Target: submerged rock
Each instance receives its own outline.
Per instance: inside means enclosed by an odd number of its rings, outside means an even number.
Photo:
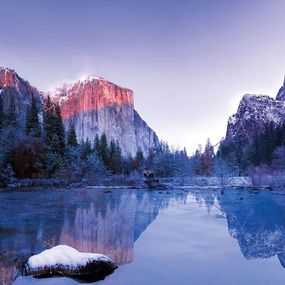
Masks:
[[[99,280],[112,273],[117,267],[109,257],[101,254],[80,252],[73,248],[65,245],[58,245],[58,246],[51,248],[29,258],[23,269],[23,275],[30,275],[34,277],[66,276],[92,281]]]
[[[144,178],[144,183],[148,189],[153,190],[164,190],[169,188],[164,184],[160,183],[159,179],[155,178],[154,176],[154,172],[151,170],[145,170],[143,173],[145,180]]]

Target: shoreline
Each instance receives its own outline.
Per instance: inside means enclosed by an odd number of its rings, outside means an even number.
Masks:
[[[157,188],[150,189],[145,185],[143,179],[130,179],[123,177],[122,181],[116,181],[117,179],[112,180],[112,178],[109,178],[104,181],[100,181],[100,183],[93,183],[90,181],[84,181],[73,183],[69,183],[65,180],[53,179],[26,179],[5,187],[0,187],[0,190],[23,191],[31,191],[35,190],[44,191],[51,188],[58,189],[82,188],[89,189],[101,189],[105,190],[128,189],[132,189],[154,191],[158,190],[163,191],[177,189],[181,190],[196,189],[228,189],[251,190],[263,190],[284,189],[285,187],[281,186],[275,186],[267,184],[261,185],[256,185],[248,182],[252,179],[249,177],[238,177],[226,178],[229,179],[228,183],[219,183],[219,177],[199,177],[179,178],[175,177],[167,178],[161,178],[160,183],[166,188],[164,189]],[[229,183],[234,181],[241,183]]]

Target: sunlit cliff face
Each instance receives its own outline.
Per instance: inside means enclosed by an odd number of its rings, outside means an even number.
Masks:
[[[53,100],[60,104],[61,112],[66,128],[68,128],[70,124],[74,125],[76,132],[78,141],[89,139],[93,141],[97,135],[101,135],[105,133],[109,142],[113,140],[118,142],[122,150],[122,154],[126,156],[130,155],[134,157],[139,149],[147,156],[150,149],[155,149],[159,144],[157,136],[153,130],[143,121],[134,108],[133,92],[129,89],[120,87],[108,81],[96,76],[91,76],[73,83],[67,83],[56,88],[49,93]]]
[[[4,89],[12,89],[16,92],[20,92],[22,97],[31,97],[32,95],[37,96],[40,92],[27,81],[18,76],[18,75],[14,70],[7,68],[0,67],[0,92],[2,89],[2,93]]]
[[[0,68],[0,87],[8,87],[17,86],[18,84],[18,79],[14,71],[9,69],[4,68]]]
[[[99,77],[94,76],[90,76],[72,84],[63,84],[62,86],[58,87],[51,93],[54,99],[60,103],[62,117],[65,121],[69,119],[78,113],[91,111],[98,110],[105,107],[115,105],[128,105],[132,108],[134,103],[133,98],[133,93],[130,89],[122,88]]]
[[[28,106],[30,105],[33,97],[34,97],[40,113],[41,112],[43,99],[42,93],[41,93],[27,81],[18,76],[14,70],[8,68],[4,68],[0,67],[0,95],[2,107],[4,112],[8,113],[12,105],[14,106],[18,121],[19,125],[23,125],[25,121],[25,117]]]
[[[95,140],[96,135],[100,136],[105,133],[109,144],[111,140],[117,141],[120,146],[124,156],[135,156],[139,149],[147,156],[150,150],[159,147],[159,141],[156,134],[142,119],[134,109],[134,105],[133,92],[129,89],[118,86],[102,78],[95,76],[89,76],[74,83],[66,83],[45,94],[40,92],[27,81],[18,76],[15,71],[7,68],[0,68],[0,97],[4,112],[9,112],[10,108],[14,103],[19,125],[23,125],[25,121],[26,113],[30,105],[33,97],[36,101],[40,116],[43,111],[44,99],[48,94],[52,97],[52,100],[60,104],[62,118],[66,129],[68,129],[71,123],[74,125],[78,141],[89,139],[91,141]]]

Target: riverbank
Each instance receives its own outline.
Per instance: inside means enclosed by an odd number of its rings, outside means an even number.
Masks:
[[[281,189],[285,188],[285,176],[281,175],[272,176],[266,175],[260,176],[251,176],[229,177],[218,177],[214,176],[210,177],[202,176],[178,177],[158,178],[159,183],[166,189],[178,188],[182,189],[199,188],[222,188],[245,189]],[[6,187],[2,186],[0,188],[11,189],[34,189],[43,190],[47,188],[69,188],[118,189],[148,189],[147,185],[144,182],[144,178],[137,176],[114,175],[112,176],[102,176],[95,179],[83,179],[79,181],[70,181],[67,179],[50,178],[46,179],[30,179],[14,180],[13,183],[7,185]]]
[[[73,182],[68,181],[68,179],[58,179],[54,178],[42,179],[27,179],[17,180],[3,188],[9,188],[13,189],[18,188],[40,188],[38,187],[48,188],[52,187],[57,188],[80,188],[84,187],[91,188],[111,188],[140,189],[147,188],[142,177],[118,176],[111,176],[109,177],[99,177],[95,180],[83,179],[79,181]],[[229,177],[225,178],[215,177],[204,177],[200,176],[198,177],[180,177],[158,178],[160,182],[168,188],[198,187],[205,188],[212,188],[231,187],[235,188],[242,187],[246,188],[256,186],[267,186],[265,185],[254,185],[251,177]]]

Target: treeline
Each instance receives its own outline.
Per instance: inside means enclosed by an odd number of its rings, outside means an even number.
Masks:
[[[67,178],[75,181],[89,175],[102,175],[106,173],[115,174],[120,173],[124,160],[121,153],[121,149],[117,142],[112,140],[108,145],[107,139],[104,133],[100,138],[97,135],[95,141],[92,143],[88,140],[78,143],[74,126],[71,124],[66,134],[61,116],[59,105],[53,102],[49,96],[44,102],[42,120],[34,97],[26,112],[26,122],[18,122],[14,99],[12,96],[8,109],[4,113],[2,99],[0,99],[0,184],[6,184],[12,177],[21,178]]]
[[[278,126],[272,123],[266,124],[263,129],[255,134],[251,140],[249,141],[242,137],[237,137],[231,141],[223,141],[220,146],[218,153],[219,156],[226,161],[238,166],[242,174],[246,174],[257,167],[263,167],[276,172],[281,172],[285,171],[285,123]]]
[[[215,153],[213,145],[211,143],[210,139],[208,139],[204,148],[204,150],[200,144],[194,155],[190,158],[192,171],[191,174],[193,176],[219,176],[217,177],[226,176],[233,176],[238,175],[239,172],[237,164],[231,162],[224,159],[220,156]]]
[[[130,156],[123,156],[121,147],[117,141],[108,141],[106,134],[97,135],[93,141],[87,140],[78,142],[73,124],[71,124],[66,132],[64,126],[59,105],[47,97],[44,102],[43,112],[39,113],[37,104],[34,98],[26,111],[26,122],[19,122],[14,101],[12,96],[8,110],[3,111],[3,105],[0,97],[0,184],[5,184],[13,178],[57,178],[66,179],[70,181],[80,181],[85,178],[90,179],[115,175],[121,175],[142,176],[143,169],[153,170],[158,177],[169,177],[240,175],[251,165],[267,164],[278,168],[284,163],[285,149],[283,144],[285,136],[285,126],[275,128],[271,125],[266,126],[265,131],[255,137],[249,148],[244,141],[238,138],[230,143],[223,141],[216,156],[214,149],[209,139],[203,149],[201,145],[190,158],[185,150],[170,148],[166,142],[161,142],[156,149],[150,149],[147,156],[139,149],[134,157]]]
[[[71,123],[66,133],[61,115],[60,106],[52,101],[50,97],[47,97],[44,102],[43,113],[39,113],[38,107],[35,99],[33,97],[31,104],[26,111],[26,122],[20,122],[17,118],[17,114],[14,101],[12,96],[8,111],[4,112],[1,98],[0,100],[0,184],[6,184],[14,177],[22,179],[25,178],[58,178],[67,179],[71,181],[78,181],[84,178],[91,179],[99,176],[118,175],[142,175],[143,169],[150,169],[154,170],[157,176],[166,177],[178,175],[187,175],[191,172],[190,165],[190,160],[187,155],[186,150],[178,150],[170,149],[166,142],[161,142],[160,146],[156,149],[150,149],[148,157],[144,157],[143,152],[139,149],[134,157],[130,156],[124,157],[121,149],[119,143],[113,140],[109,142],[105,133],[100,136],[96,136],[94,141],[87,140],[78,142],[73,124]]]

